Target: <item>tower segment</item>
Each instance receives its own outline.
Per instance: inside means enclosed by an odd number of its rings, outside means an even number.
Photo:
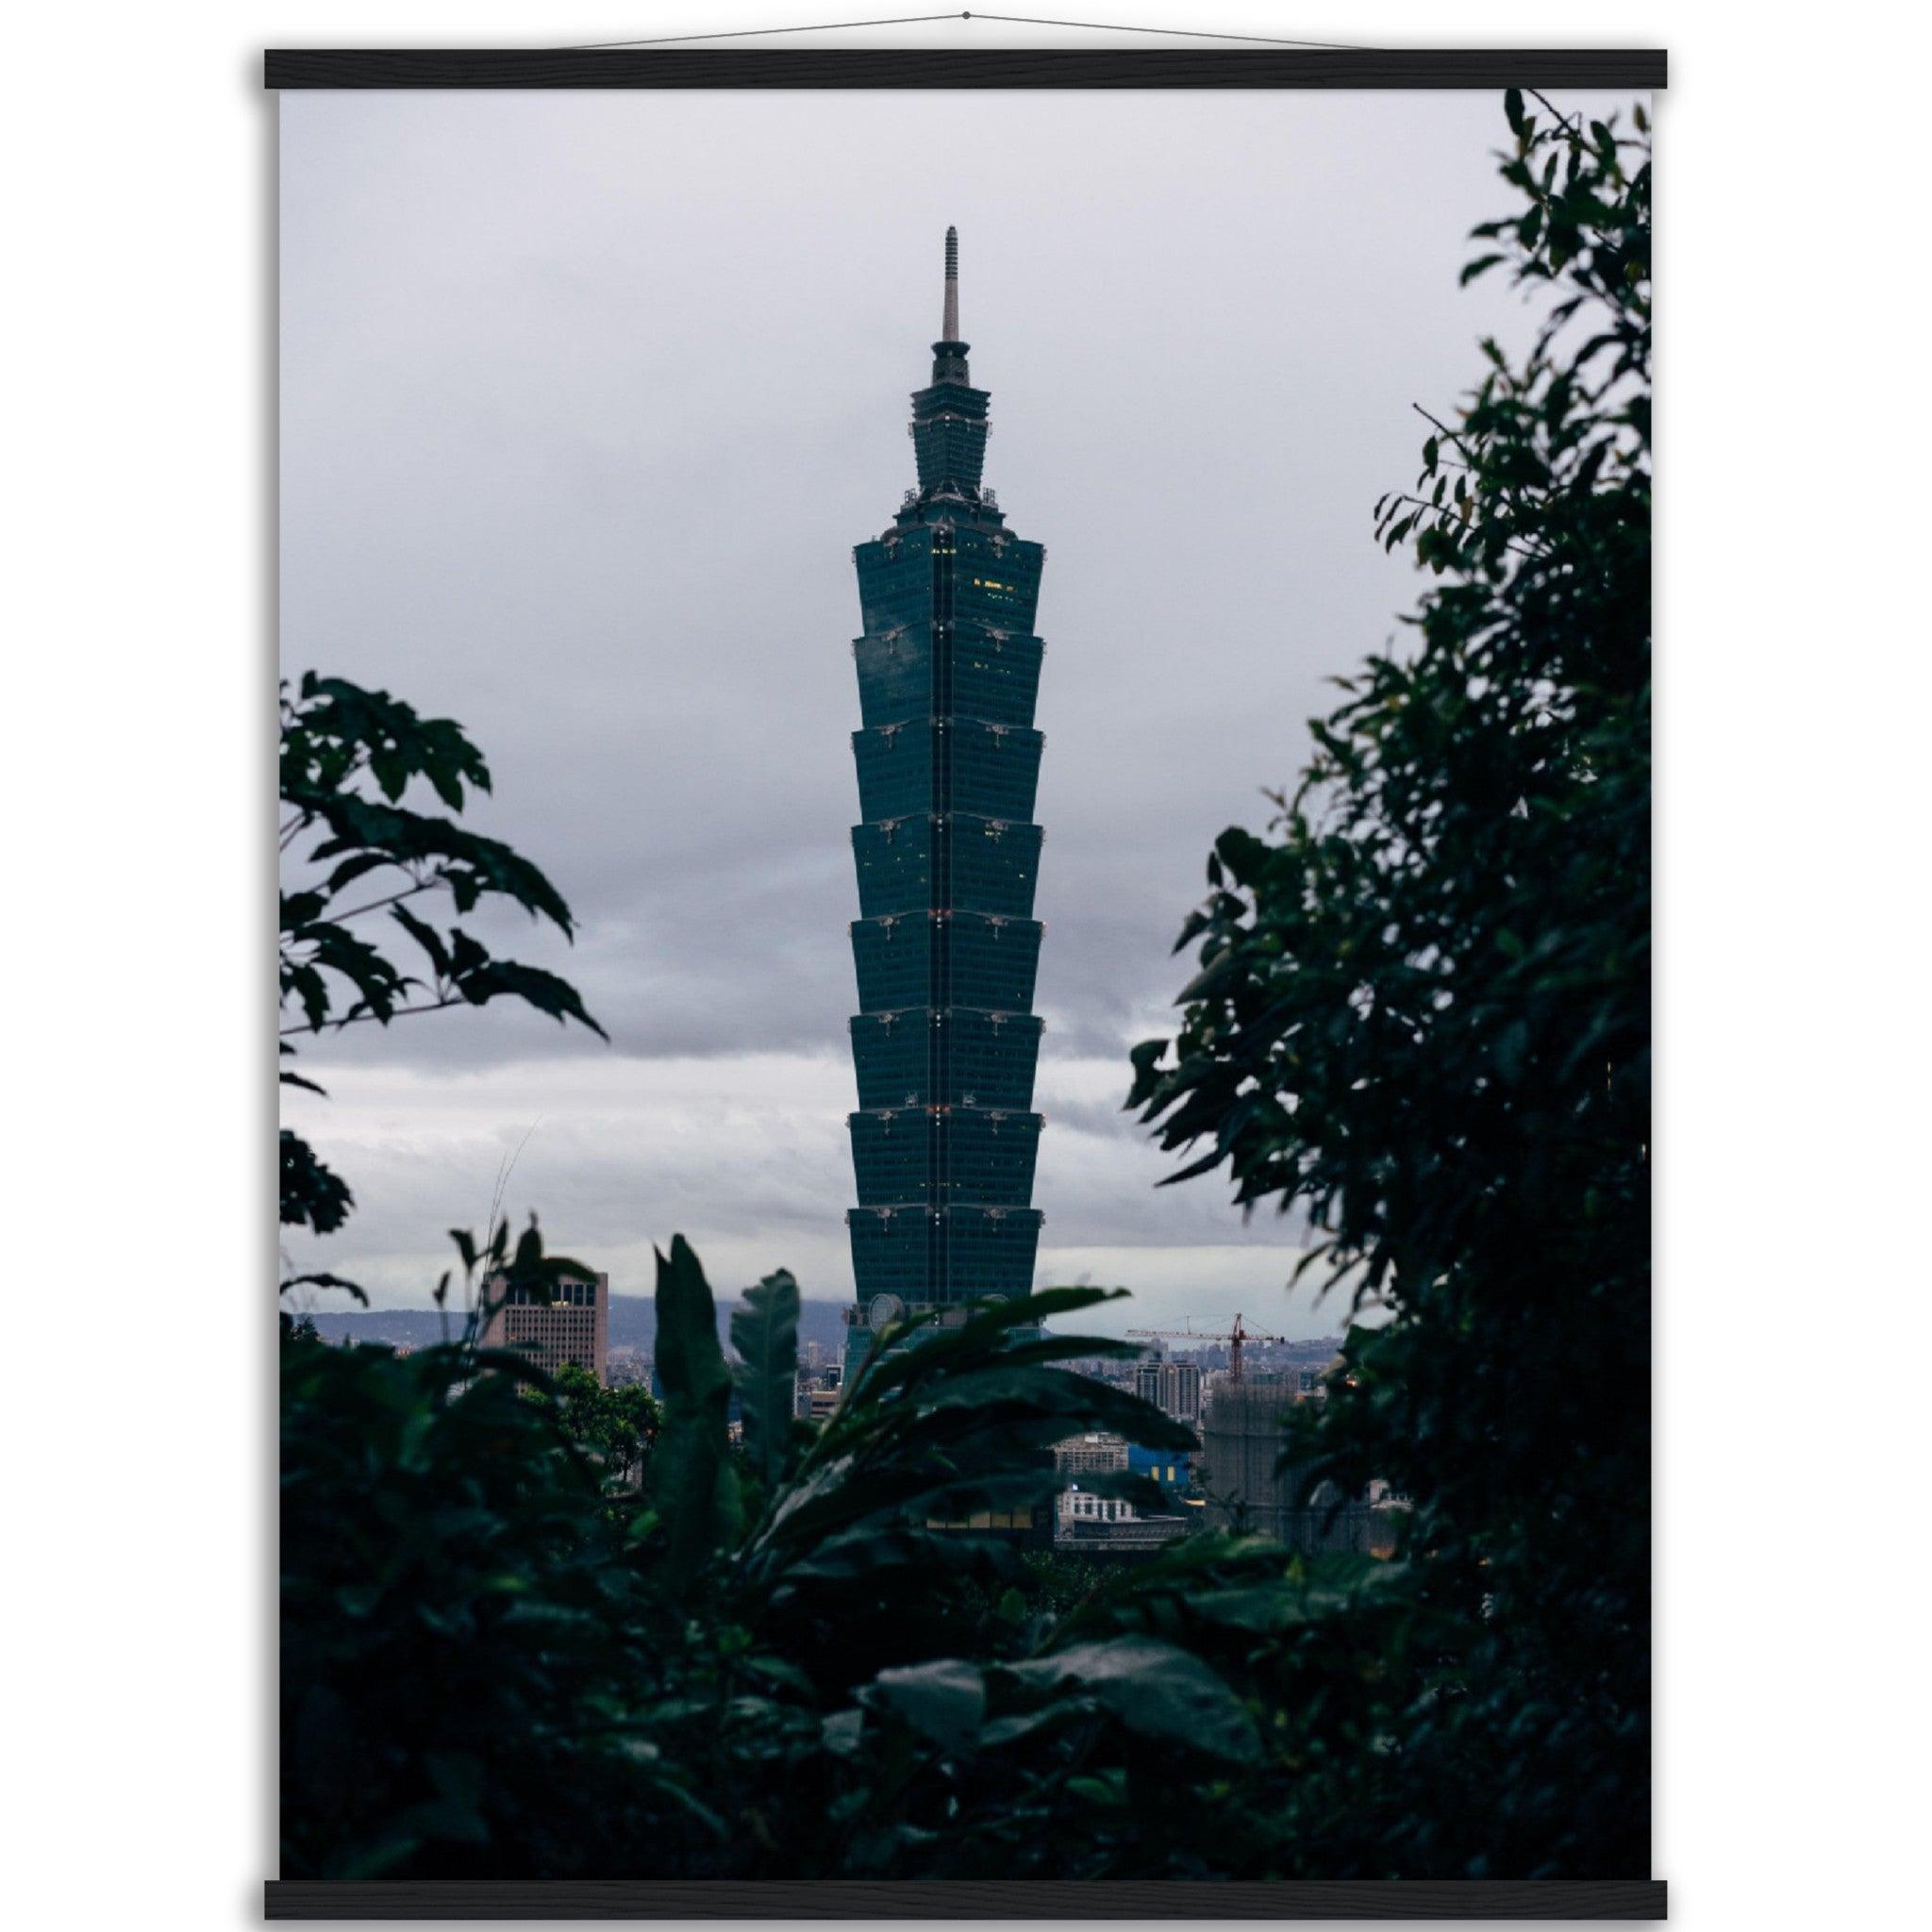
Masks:
[[[1041,1117],[1031,1109],[1041,1022],[1032,1011],[1041,925],[1032,915],[1042,833],[1033,818],[1042,740],[1032,721],[1044,645],[1033,627],[1044,547],[1012,535],[982,475],[990,395],[972,385],[959,323],[957,230],[947,229],[941,338],[932,344],[932,381],[911,397],[916,477],[888,530],[855,548],[863,632],[854,642],[862,727],[853,734],[862,821],[852,831],[861,916],[851,924],[859,1010],[851,1023],[858,1108],[849,1118],[858,1203],[847,1214],[858,1298],[848,1316],[847,1366],[861,1358],[876,1329],[910,1315],[957,1323],[973,1301],[1030,1291],[1041,1217],[1030,1203]]]

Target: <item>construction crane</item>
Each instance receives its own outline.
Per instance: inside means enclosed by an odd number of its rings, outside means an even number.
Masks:
[[[1243,1346],[1249,1342],[1288,1342],[1291,1339],[1284,1336],[1254,1334],[1244,1330],[1241,1314],[1237,1313],[1225,1334],[1206,1333],[1191,1327],[1179,1330],[1168,1329],[1134,1328],[1125,1331],[1129,1338],[1158,1340],[1175,1339],[1202,1342],[1224,1342],[1229,1351],[1229,1378],[1232,1383],[1241,1383]],[[1224,1322],[1225,1317],[1205,1318]]]

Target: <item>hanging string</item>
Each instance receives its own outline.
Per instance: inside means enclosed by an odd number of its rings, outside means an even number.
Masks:
[[[583,44],[550,51],[591,51],[657,45],[730,38],[746,38],[776,34],[815,32],[905,24],[920,24],[966,18],[971,16],[948,12],[929,15],[774,27],[762,29],[722,30],[713,32]]]
[[[693,42],[843,30],[888,25],[979,19],[1005,24],[1041,25],[1087,31],[1113,31],[1217,40],[1328,51],[1369,51],[1359,45],[1208,30],[1087,22],[962,11],[857,21],[730,30],[582,44],[551,51],[595,51],[684,43]]]
[[[1348,43],[1333,43],[1278,37],[1104,23],[1051,20],[1037,17],[964,13],[960,17],[966,19],[983,19],[1005,23],[1062,26],[1092,31],[1116,31],[1234,41],[1328,51],[1370,51],[1366,48]]]

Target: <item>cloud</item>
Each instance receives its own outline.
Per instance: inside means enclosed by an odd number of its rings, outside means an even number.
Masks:
[[[633,1287],[647,1284],[650,1243],[683,1229],[731,1279],[786,1261],[818,1292],[844,1291],[852,884],[854,544],[885,525],[911,472],[903,425],[937,325],[939,237],[958,223],[974,377],[993,391],[990,473],[1020,533],[1046,541],[1041,866],[1044,1265],[1081,1265],[1219,1301],[1281,1274],[1282,1223],[1241,1224],[1217,1180],[1156,1191],[1166,1164],[1119,1108],[1134,1041],[1171,1028],[1170,1001],[1191,969],[1170,951],[1223,826],[1267,822],[1262,788],[1292,779],[1334,675],[1393,637],[1416,581],[1370,540],[1370,504],[1415,472],[1418,400],[1446,406],[1473,375],[1477,335],[1523,336],[1522,307],[1494,282],[1457,291],[1467,228],[1497,208],[1498,104],[1468,94],[551,94],[292,93],[282,100],[282,631],[286,661],[386,687],[472,729],[497,778],[474,818],[545,868],[581,919],[576,946],[519,921],[477,923],[510,952],[575,978],[612,1045],[511,1008],[451,1012],[310,1043],[307,1058],[334,1098],[293,1108],[358,1190],[359,1212],[326,1257],[395,1299],[420,1298],[441,1267],[441,1228],[480,1222],[499,1163],[531,1125],[509,1194]]]
[[[842,1218],[852,1191],[844,1116],[854,1103],[852,1070],[842,1055],[758,1054],[636,1061],[618,1058],[496,1064],[460,1074],[410,1066],[340,1068],[326,1100],[292,1093],[287,1117],[349,1181],[358,1199],[349,1236],[288,1243],[302,1265],[338,1265],[393,1305],[421,1306],[452,1256],[443,1230],[483,1227],[507,1166],[502,1207],[517,1224],[535,1209],[552,1244],[610,1273],[617,1292],[649,1292],[651,1249],[681,1231],[697,1245],[721,1290],[787,1265],[810,1294],[844,1297],[853,1289]],[[1112,1060],[1064,1060],[1042,1067],[1037,1101],[1048,1118],[1035,1195],[1048,1211],[1038,1278],[1060,1280],[1072,1256],[1109,1255],[1103,1277],[1155,1293],[1284,1280],[1296,1254],[1292,1229],[1271,1212],[1244,1224],[1225,1207],[1225,1188],[1213,1180],[1156,1189],[1172,1165],[1118,1109],[1121,1067]]]

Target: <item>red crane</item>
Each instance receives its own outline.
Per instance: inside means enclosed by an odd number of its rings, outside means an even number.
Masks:
[[[1249,1341],[1267,1342],[1286,1342],[1291,1339],[1284,1336],[1253,1334],[1244,1329],[1241,1314],[1236,1313],[1226,1333],[1219,1335],[1202,1332],[1191,1327],[1179,1330],[1169,1329],[1133,1328],[1126,1331],[1128,1337],[1153,1340],[1180,1339],[1195,1341],[1223,1341],[1228,1346],[1230,1382],[1241,1382],[1243,1345]],[[1226,1318],[1203,1318],[1220,1321]]]

